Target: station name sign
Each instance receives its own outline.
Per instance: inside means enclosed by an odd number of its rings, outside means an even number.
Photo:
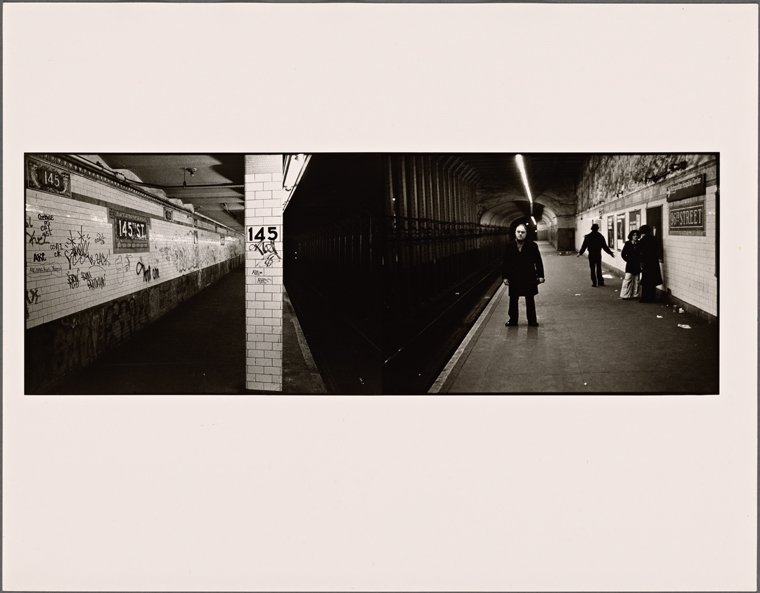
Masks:
[[[27,162],[26,176],[27,188],[35,190],[39,190],[69,197],[71,196],[71,182],[69,173],[65,171],[36,160],[29,158]]]
[[[671,208],[669,214],[669,228],[670,232],[687,231],[699,231],[704,232],[705,228],[705,206],[703,202],[697,204],[676,208]]]
[[[706,191],[706,175],[703,173],[684,180],[680,182],[667,187],[666,196],[668,202],[676,201],[691,197],[705,195]]]
[[[148,219],[134,214],[111,209],[109,209],[109,217],[113,223],[113,229],[114,253],[121,253],[142,252],[149,251],[149,228]]]

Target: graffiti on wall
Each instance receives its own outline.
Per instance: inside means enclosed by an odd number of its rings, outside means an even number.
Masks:
[[[706,162],[712,157],[706,154],[643,154],[641,155],[595,155],[590,157],[584,166],[577,186],[578,206],[579,211],[595,207],[623,195],[648,186],[667,178],[685,169]]]
[[[243,237],[228,237],[224,244],[219,243],[219,232],[194,229],[180,223],[152,220],[135,214],[128,217],[145,224],[130,224],[123,216],[113,217],[113,210],[105,206],[90,204],[61,196],[53,206],[28,192],[25,217],[26,277],[25,313],[29,328],[55,317],[71,316],[72,312],[82,310],[223,262],[242,253]],[[133,243],[150,240],[145,253],[114,253],[113,245],[114,225],[118,217],[127,241],[131,230]],[[154,233],[148,238],[147,230],[152,221]],[[91,293],[97,297],[79,298]]]

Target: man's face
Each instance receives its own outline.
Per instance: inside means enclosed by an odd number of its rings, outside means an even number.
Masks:
[[[527,233],[526,229],[523,227],[518,227],[515,232],[517,240],[522,241],[526,239]]]

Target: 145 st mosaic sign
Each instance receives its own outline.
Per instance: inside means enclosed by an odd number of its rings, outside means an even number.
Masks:
[[[147,218],[114,210],[109,210],[109,217],[113,223],[113,227],[114,253],[124,253],[149,251],[149,227]]]

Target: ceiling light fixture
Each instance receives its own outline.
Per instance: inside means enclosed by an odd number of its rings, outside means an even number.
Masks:
[[[197,168],[193,167],[185,167],[187,168],[183,168],[183,187],[187,187],[187,184],[186,179],[187,173],[190,173],[191,178],[197,172]]]
[[[531,219],[535,221],[533,218],[533,199],[529,185],[523,156],[520,154],[516,154],[515,159],[517,166],[520,172],[524,187],[529,200],[530,206],[530,211]]]
[[[291,191],[295,188],[306,165],[306,160],[303,154],[296,154],[292,155],[286,155],[285,160],[285,168],[283,184],[283,188],[287,191]]]

